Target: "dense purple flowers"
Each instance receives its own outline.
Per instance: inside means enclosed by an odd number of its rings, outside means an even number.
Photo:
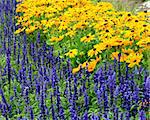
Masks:
[[[31,120],[36,118],[39,119],[51,119],[55,120],[60,119],[70,119],[74,120],[83,119],[91,119],[95,120],[106,119],[110,119],[110,112],[113,112],[113,117],[115,120],[124,119],[124,118],[129,119],[133,115],[130,112],[132,105],[138,105],[137,102],[141,102],[143,98],[148,94],[144,93],[140,93],[142,89],[148,90],[148,83],[149,78],[146,76],[144,87],[145,88],[141,88],[135,81],[134,73],[131,75],[129,75],[130,72],[128,67],[124,76],[122,73],[120,78],[122,81],[118,83],[118,73],[113,70],[113,65],[105,66],[97,71],[94,75],[95,76],[90,78],[90,74],[86,71],[81,71],[77,74],[73,75],[71,71],[71,67],[69,61],[68,61],[66,66],[59,57],[52,55],[52,49],[44,45],[39,46],[39,48],[35,48],[35,43],[30,44],[26,42],[26,36],[24,36],[22,43],[17,41],[15,44],[19,44],[14,48],[17,50],[16,55],[18,65],[16,69],[11,65],[11,61],[10,57],[12,56],[7,50],[6,54],[7,56],[7,60],[6,64],[8,69],[4,68],[3,72],[6,71],[3,77],[6,81],[5,76],[11,75],[10,80],[12,81],[12,85],[10,88],[10,92],[12,89],[14,94],[13,101],[18,101],[18,97],[20,99],[19,103],[20,105],[19,109],[12,106],[11,107],[13,114],[18,114],[22,108],[23,104],[27,115]],[[1,103],[2,112],[7,113],[9,106],[5,99],[3,99],[3,103]],[[120,115],[121,108],[125,109],[126,113],[123,119],[123,114]],[[96,111],[94,114],[90,115],[92,106]],[[134,116],[138,116],[137,107],[135,107]],[[141,112],[138,113],[142,116],[141,117],[145,115],[144,110]],[[11,69],[13,69],[16,74],[11,74]],[[96,102],[91,101],[94,97]],[[35,103],[36,107],[31,105]],[[21,44],[24,46],[21,49]],[[7,119],[6,114],[2,115],[6,117]],[[116,106],[118,105],[121,107]]]

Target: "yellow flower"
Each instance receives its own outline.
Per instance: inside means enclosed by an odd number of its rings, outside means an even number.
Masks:
[[[122,49],[123,54],[121,56],[120,61],[123,62],[127,60],[128,56],[131,56],[129,55],[134,53],[135,52],[131,49]]]
[[[71,28],[70,27],[69,31],[64,35],[72,37],[75,36],[76,32],[76,31]]]
[[[73,49],[71,50],[67,53],[64,55],[71,57],[69,58],[73,58],[77,55],[78,51],[77,49]]]
[[[67,23],[63,22],[65,23],[61,23],[58,29],[61,30],[59,31],[66,30],[68,28]]]
[[[111,55],[112,59],[114,59],[118,60],[118,58],[119,52],[113,52]]]
[[[132,36],[131,30],[130,32],[129,30],[125,32],[123,36],[123,38],[131,38]]]
[[[23,32],[25,28],[20,29],[22,28],[20,28],[14,32],[14,34],[18,34],[22,32],[22,30]]]
[[[150,38],[148,37],[146,38],[144,38],[136,43],[138,46],[143,48],[144,49],[150,49]]]
[[[86,68],[88,66],[88,62],[87,61],[82,64],[82,68]]]
[[[94,59],[90,62],[89,63],[84,63],[84,65],[85,67],[85,64],[88,64],[88,68],[87,68],[89,72],[95,71],[94,70],[95,68],[97,63],[101,60],[101,57],[96,56],[96,59]]]
[[[136,65],[140,66],[139,65],[140,61],[141,62],[143,55],[138,53],[133,53],[129,55],[126,61],[126,62],[130,64],[128,66],[132,68],[133,67]]]
[[[93,49],[92,49],[88,51],[88,55],[89,57],[93,57],[93,56],[98,54],[97,50],[95,48]]]
[[[111,38],[109,43],[112,43],[109,45],[114,46],[121,46],[123,41],[123,39],[122,39],[117,36],[115,37],[113,37],[112,40]]]
[[[122,49],[122,52],[127,55],[132,54],[130,53],[134,53],[135,52],[131,49]]]
[[[98,61],[94,60],[90,62],[89,61],[88,67],[88,71],[91,72],[95,69],[97,62]]]
[[[61,37],[60,35],[56,41],[57,42],[58,42],[62,40],[63,40],[64,36],[63,34]]]
[[[87,26],[87,22],[83,22],[81,21],[79,22],[73,26],[73,28],[78,29],[82,29],[86,27]]]
[[[38,28],[34,26],[28,26],[30,27],[25,30],[27,34],[29,34],[33,32]]]
[[[81,66],[80,64],[77,68],[73,68],[72,73],[74,74],[78,72],[80,70]]]
[[[97,57],[99,56],[96,56],[96,62],[99,62],[101,60],[101,56]]]
[[[53,37],[49,40],[52,42],[58,42],[62,40],[63,40],[64,36],[64,35],[57,37]]]
[[[94,45],[94,47],[96,50],[97,51],[100,53],[104,50],[106,49],[106,44],[102,43],[101,43]]]
[[[115,32],[116,31],[109,27],[107,28],[105,28],[105,25],[103,31],[102,30],[99,34],[102,38],[105,37],[112,37],[112,36]]]
[[[133,41],[131,40],[123,40],[122,42],[122,46],[126,46],[130,45],[130,47],[133,43]]]
[[[49,40],[52,42],[55,42],[58,38],[57,37],[53,37]]]
[[[83,42],[89,42],[94,39],[95,36],[93,34],[92,36],[90,32],[87,36],[82,37],[80,41]]]

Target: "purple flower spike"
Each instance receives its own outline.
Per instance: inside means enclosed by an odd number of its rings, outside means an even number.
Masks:
[[[88,109],[89,102],[89,98],[86,90],[85,89],[84,96],[84,102],[86,110],[88,111],[89,107]]]
[[[40,32],[38,32],[37,37],[37,42],[39,45],[40,41]]]
[[[57,120],[57,118],[55,114],[55,111],[53,103],[53,98],[51,94],[50,96],[51,104],[51,108],[52,118],[53,120]]]
[[[120,115],[120,119],[118,120],[124,120],[124,114],[122,112]]]
[[[11,62],[10,57],[10,51],[8,47],[7,52],[7,59],[6,57],[7,65],[7,72],[9,85],[9,90],[10,92],[11,82],[11,65],[10,60]]]
[[[0,108],[1,111],[3,111],[3,115],[7,118],[7,115],[6,117],[7,113],[8,111],[9,113],[9,108],[10,108],[9,104],[7,102],[2,89],[0,87],[0,93],[2,100],[2,108]],[[0,103],[1,103],[1,102],[0,101]]]
[[[114,113],[114,120],[118,120],[118,108],[115,108]]]
[[[130,113],[128,112],[126,112],[126,120],[130,120]]]
[[[29,88],[27,87],[25,87],[23,91],[23,94],[25,101],[26,104],[25,109],[26,112],[29,112],[29,105],[28,107],[29,103],[29,95],[28,97],[29,93]]]
[[[144,110],[140,110],[139,113],[139,120],[146,120],[146,116]]]
[[[148,76],[145,82],[145,88],[147,91],[150,90],[150,76]]]
[[[30,119],[33,120],[34,120],[34,115],[32,107],[30,107]]]
[[[16,49],[17,47],[16,43],[16,39],[14,39],[13,52],[15,59],[16,57]]]
[[[93,113],[91,117],[91,120],[100,120],[98,116]]]
[[[83,116],[83,120],[88,120],[88,112],[86,111]]]

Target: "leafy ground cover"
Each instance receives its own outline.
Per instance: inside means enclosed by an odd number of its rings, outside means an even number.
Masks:
[[[150,77],[148,67],[149,56],[146,56],[149,49],[149,24],[147,16],[150,14],[146,12],[141,12],[136,15],[130,12],[122,12],[116,11],[110,3],[100,2],[93,3],[88,0],[84,0],[80,1],[76,0],[48,1],[37,1],[36,3],[30,0],[25,1],[22,3],[18,3],[14,0],[2,0],[0,3],[0,22],[0,74],[0,119],[13,120],[144,120],[149,119],[149,86]],[[93,48],[95,46],[99,46],[100,52]],[[90,11],[91,9],[94,14],[93,15]],[[67,23],[63,21],[70,20]],[[59,24],[56,26],[52,24]]]

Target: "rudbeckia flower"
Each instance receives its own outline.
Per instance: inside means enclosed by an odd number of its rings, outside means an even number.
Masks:
[[[82,37],[80,41],[83,42],[89,42],[94,39],[95,36],[93,34],[92,36],[90,32],[87,36]]]
[[[96,56],[96,59],[93,59],[91,62],[87,63],[86,64],[87,66],[88,64],[88,68],[87,68],[89,72],[95,71],[94,70],[95,68],[97,63],[101,60],[101,57]],[[85,62],[84,64],[85,66]]]
[[[88,66],[88,62],[87,61],[82,64],[82,68],[86,68]]]
[[[113,52],[111,55],[112,59],[114,59],[118,60],[118,58],[119,52]]]
[[[77,49],[72,49],[74,50],[71,50],[67,53],[64,55],[71,57],[69,58],[73,58],[77,55],[78,51]]]
[[[106,44],[102,43],[101,43],[94,45],[94,48],[100,53],[104,50],[106,49]]]
[[[88,68],[89,73],[90,72],[94,71],[94,70],[96,66],[97,62],[98,61],[94,60],[90,62],[89,61]]]
[[[93,49],[92,49],[88,51],[88,55],[89,57],[93,57],[93,56],[98,54],[98,52],[95,48]]]
[[[80,69],[81,65],[80,64],[77,68],[73,68],[72,72],[73,74],[77,73]]]
[[[148,37],[146,38],[144,38],[136,43],[138,46],[143,48],[144,49],[150,49],[150,38]]]
[[[127,60],[128,56],[131,56],[129,55],[134,53],[135,52],[131,49],[122,49],[123,55],[122,53],[121,60],[119,61],[123,62]]]
[[[132,53],[134,54],[130,54],[126,61],[126,62],[130,64],[128,66],[132,68],[133,67],[136,65],[140,66],[139,65],[140,61],[141,62],[143,55],[141,54],[137,54],[139,53],[135,54],[137,53]]]
[[[61,41],[64,37],[64,35],[57,37],[53,37],[49,40],[52,42],[57,42]]]
[[[14,34],[18,34],[25,30],[25,28],[22,29],[20,28],[14,32]]]

